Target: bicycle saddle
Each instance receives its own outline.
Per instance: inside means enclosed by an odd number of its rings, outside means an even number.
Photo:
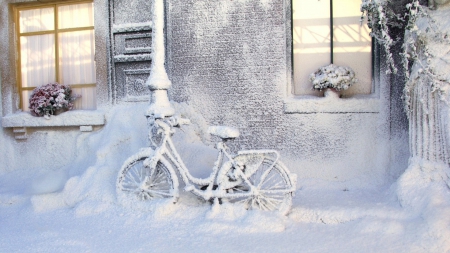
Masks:
[[[222,126],[211,126],[208,128],[208,132],[212,135],[214,135],[219,137],[223,139],[231,139],[239,137],[240,133],[238,129],[232,127]]]

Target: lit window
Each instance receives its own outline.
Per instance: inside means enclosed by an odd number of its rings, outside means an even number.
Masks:
[[[94,58],[95,52],[93,2],[85,1],[76,3],[59,3],[17,6],[14,10],[15,14],[18,56],[18,89],[20,96],[20,107],[24,110],[28,110],[28,99],[35,87],[49,83],[56,82],[72,86],[73,94],[79,94],[83,96],[75,101],[75,109],[95,109],[96,103],[95,87],[96,83],[95,62]]]
[[[369,35],[369,30],[366,25],[360,26],[360,8],[361,0],[292,0],[293,18],[293,62],[294,76],[293,93],[299,95],[318,94],[313,90],[308,76],[320,67],[333,63],[340,66],[346,66],[350,67],[355,71],[358,82],[345,93],[350,94],[370,94],[372,90],[372,41]]]

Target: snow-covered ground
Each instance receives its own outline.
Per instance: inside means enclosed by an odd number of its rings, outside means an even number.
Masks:
[[[115,106],[107,114],[107,122],[115,122],[86,137],[80,137],[76,160],[70,165],[55,171],[43,168],[34,168],[12,171],[0,170],[0,252],[437,252],[450,252],[450,191],[445,183],[435,178],[420,177],[411,166],[409,176],[401,178],[403,193],[396,182],[385,186],[352,187],[351,183],[333,182],[311,179],[298,181],[292,211],[286,216],[260,211],[246,211],[242,207],[229,204],[213,206],[187,193],[182,194],[177,204],[160,201],[130,205],[117,201],[115,189],[116,176],[120,166],[126,158],[146,145],[145,117],[129,111],[144,112],[147,104]],[[202,143],[200,138],[207,138],[201,118],[185,106],[176,104],[176,111],[198,123],[187,126],[174,137],[181,154],[192,168],[199,168],[192,172],[199,177],[207,175],[215,154],[214,149]],[[400,203],[397,196],[408,198]]]
[[[384,186],[375,186],[367,182],[367,187],[361,187],[362,183],[324,181],[316,179],[302,179],[297,182],[297,189],[291,212],[286,216],[260,211],[247,211],[240,206],[228,204],[212,205],[187,193],[182,194],[178,203],[174,204],[165,200],[137,203],[124,203],[117,200],[115,182],[120,167],[125,159],[146,145],[146,123],[143,114],[147,104],[119,105],[106,112],[108,124],[102,129],[91,134],[77,136],[77,143],[70,157],[77,157],[73,162],[56,170],[34,166],[35,159],[50,159],[46,157],[37,157],[33,154],[24,154],[22,158],[29,163],[29,168],[11,171],[0,164],[0,252],[366,252],[430,252],[441,253],[450,251],[450,172],[447,164],[443,165],[414,160],[399,179]],[[204,120],[184,105],[175,105],[177,112],[190,119],[194,124],[185,128],[175,140],[189,167],[196,168],[193,175],[206,176],[213,162],[215,153],[206,135]]]
[[[0,252],[7,252],[450,252],[448,208],[444,220],[413,214],[403,209],[387,195],[385,189],[374,191],[352,190],[344,191],[325,182],[312,182],[297,193],[291,215],[284,217],[265,212],[248,211],[229,205],[223,205],[217,210],[191,196],[183,195],[179,204],[155,202],[150,205],[149,210],[134,210],[122,207],[114,203],[90,201],[81,202],[73,207],[49,211],[37,211],[26,194],[7,198],[4,181],[17,180],[16,175],[10,175],[2,178],[2,190],[0,213]]]

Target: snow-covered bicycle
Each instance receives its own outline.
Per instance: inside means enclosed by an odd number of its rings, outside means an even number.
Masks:
[[[117,192],[119,196],[127,198],[132,197],[141,200],[149,200],[161,198],[172,198],[175,204],[179,195],[179,184],[177,172],[185,184],[184,190],[192,193],[204,199],[219,203],[226,201],[233,203],[241,203],[248,209],[255,209],[277,211],[283,214],[287,214],[291,207],[293,194],[295,190],[296,175],[291,174],[279,160],[279,152],[272,150],[253,150],[241,151],[236,155],[230,155],[225,141],[239,136],[239,131],[234,128],[219,126],[209,128],[210,134],[220,137],[223,141],[217,142],[218,156],[209,178],[197,178],[191,175],[177,151],[171,137],[174,133],[174,127],[179,127],[183,124],[188,124],[189,120],[173,117],[155,119],[150,128],[149,138],[151,145],[126,160],[118,175],[117,184]]]

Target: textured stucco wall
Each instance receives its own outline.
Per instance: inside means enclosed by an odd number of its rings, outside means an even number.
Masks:
[[[12,128],[1,128],[0,133],[0,162],[0,173],[18,169],[29,169],[42,168],[50,170],[58,169],[62,168],[74,160],[77,155],[76,149],[81,141],[88,135],[95,133],[84,133],[80,132],[79,127],[54,127],[50,128],[27,128],[28,140],[15,140]],[[14,34],[13,25],[13,15],[9,4],[32,2],[25,0],[0,0],[0,51],[3,57],[0,57],[1,99],[0,98],[2,116],[17,112],[18,108],[18,100],[16,79]],[[95,58],[96,62],[97,86],[97,102],[98,108],[109,107],[108,94],[108,67],[109,23],[108,0],[94,0],[95,12],[95,25],[96,53]],[[29,161],[34,161],[31,165]]]
[[[332,180],[347,180],[365,177],[374,182],[382,182],[388,173],[390,158],[390,138],[389,77],[380,76],[380,83],[376,87],[381,104],[379,113],[299,114],[286,114],[283,110],[283,102],[289,96],[290,74],[290,58],[286,38],[290,32],[285,10],[290,6],[282,0],[248,0],[226,1],[194,0],[168,0],[167,11],[167,35],[168,53],[167,66],[173,85],[170,95],[175,101],[185,101],[203,115],[209,124],[223,124],[239,127],[242,136],[233,143],[234,149],[255,148],[273,148],[281,151],[283,159],[300,177],[316,177]]]
[[[402,82],[383,75],[377,79],[376,94],[380,101],[379,113],[338,113],[286,114],[283,109],[284,103],[290,95],[291,72],[289,6],[289,0],[166,0],[166,18],[167,70],[173,85],[169,92],[172,99],[179,102],[186,102],[203,116],[210,125],[222,124],[238,127],[242,136],[230,143],[233,149],[276,149],[281,152],[282,160],[301,178],[322,178],[328,180],[369,182],[380,183],[403,172],[407,158],[404,115],[399,100]],[[114,87],[125,84],[114,83],[113,59],[114,49],[109,47],[112,35],[110,25],[150,21],[150,15],[133,6],[142,6],[144,0],[132,0],[126,6],[120,1],[116,1],[118,11],[113,18],[108,10],[111,3],[105,0],[95,0],[96,15],[97,73],[101,75],[98,81],[99,107],[111,105]],[[85,137],[75,129],[37,129],[26,142],[16,142],[9,128],[2,135],[8,149],[6,153],[14,157],[32,156],[35,149],[43,145],[49,145],[48,151],[40,151],[43,156],[54,157],[35,165],[57,168],[73,160],[76,154],[72,152]],[[0,0],[0,19],[2,25],[0,47],[1,52],[8,52],[0,61],[3,115],[14,112],[15,76],[10,67],[14,56],[11,50],[11,30],[5,28],[10,21],[7,3],[20,1]],[[19,159],[8,160],[12,168],[27,168]],[[61,135],[65,136],[66,143],[56,143]],[[52,154],[70,153],[71,158]],[[398,86],[392,89],[391,82],[398,82]],[[64,149],[56,149],[61,145],[66,145]],[[4,154],[0,159],[7,160]],[[382,65],[380,72],[385,72]]]
[[[15,60],[16,56],[16,46],[14,40],[14,35],[13,14],[10,8],[10,4],[33,2],[25,0],[0,0],[0,51],[3,55],[0,59],[0,70],[2,81],[2,107],[3,105],[2,115],[16,112],[18,108],[18,99],[17,92]],[[94,0],[95,30],[96,50],[95,59],[96,63],[97,103],[100,107],[108,103],[108,79],[109,57],[108,53],[109,43],[109,25],[108,0]]]

